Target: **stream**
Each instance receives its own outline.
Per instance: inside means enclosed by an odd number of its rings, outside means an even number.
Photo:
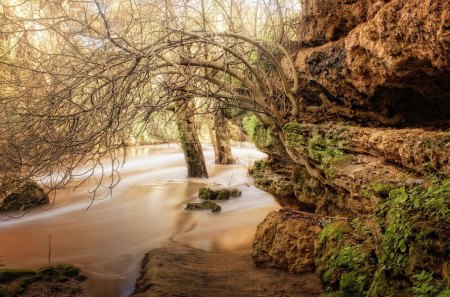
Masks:
[[[130,296],[139,273],[140,262],[146,251],[171,242],[211,251],[236,251],[249,249],[258,223],[262,221],[268,212],[279,208],[271,195],[256,188],[247,173],[248,165],[265,155],[248,144],[233,148],[233,154],[240,161],[234,165],[215,165],[212,146],[204,145],[204,152],[210,179],[186,178],[187,172],[182,152],[176,144],[132,147],[127,149],[126,164],[120,169],[121,181],[113,190],[112,196],[95,202],[86,210],[90,203],[89,191],[93,185],[86,184],[75,189],[68,188],[57,191],[53,206],[34,209],[22,217],[5,220],[5,215],[0,216],[0,255],[5,266],[19,268],[36,268],[48,265],[49,239],[51,235],[51,264],[68,263],[78,266],[88,278],[86,286],[89,295],[93,297],[115,297]],[[238,187],[242,192],[242,196],[221,202],[222,212],[216,215],[208,211],[194,212],[183,211],[185,203],[197,200],[198,189],[204,185],[218,185]],[[10,213],[14,216],[20,213]]]

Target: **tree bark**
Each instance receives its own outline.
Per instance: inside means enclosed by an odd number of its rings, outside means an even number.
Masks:
[[[213,118],[213,131],[214,137],[212,138],[212,142],[214,146],[215,156],[215,164],[231,164],[235,163],[235,159],[233,157],[231,149],[230,139],[227,126],[227,121],[223,114],[222,110],[220,108],[215,111]]]
[[[177,126],[179,134],[181,146],[184,153],[188,171],[188,177],[204,177],[208,178],[207,170],[200,141],[197,134],[194,118],[194,109],[195,111],[194,103],[190,100],[186,100],[180,107],[178,113]]]

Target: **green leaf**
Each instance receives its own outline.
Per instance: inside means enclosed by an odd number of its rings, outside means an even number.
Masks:
[[[403,253],[407,252],[406,251],[406,244],[404,239],[401,239],[399,243],[400,251]]]

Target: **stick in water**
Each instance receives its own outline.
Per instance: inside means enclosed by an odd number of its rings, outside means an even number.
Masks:
[[[51,266],[51,235],[49,235],[48,242],[48,265]]]

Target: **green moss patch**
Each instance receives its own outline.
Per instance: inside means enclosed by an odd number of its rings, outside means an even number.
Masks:
[[[56,292],[53,290],[57,287],[60,294],[57,296],[84,296],[80,282],[86,279],[86,277],[81,278],[80,270],[75,266],[67,264],[61,264],[54,267],[43,267],[35,271],[31,270],[17,269],[0,269],[0,297],[15,296],[19,296],[23,295],[28,296],[42,296],[51,296]]]
[[[337,126],[333,129],[323,131],[314,126],[292,122],[285,125],[283,129],[289,147],[293,148],[300,154],[308,157],[315,162],[318,168],[323,169],[328,178],[332,178],[336,175],[338,166],[343,163],[351,161],[352,157],[351,155],[346,155],[343,150],[346,144],[341,135],[346,131],[346,127]]]
[[[227,200],[231,197],[238,197],[241,195],[241,191],[239,189],[235,188],[220,189],[216,190],[208,188],[203,187],[199,189],[199,198],[205,200]]]
[[[373,250],[374,246],[369,237],[361,240],[354,235],[357,231],[349,223],[341,221],[337,221],[326,226],[321,232],[317,241],[315,251],[315,255],[317,271],[321,278],[325,292],[325,296],[363,296],[369,287],[371,275],[375,269],[375,262]]]
[[[277,135],[267,126],[262,123],[255,115],[244,117],[243,122],[243,127],[247,134],[250,138],[255,144],[258,149],[272,156],[281,156],[285,155],[285,150],[283,145],[281,141]]]
[[[187,203],[185,207],[185,210],[195,211],[200,210],[210,210],[214,213],[222,211],[221,210],[221,206],[213,202],[207,200],[200,203]]]
[[[0,283],[3,283],[15,280],[22,277],[28,276],[32,276],[36,274],[36,272],[32,270],[22,269],[17,269],[3,268],[1,269],[0,270]]]

